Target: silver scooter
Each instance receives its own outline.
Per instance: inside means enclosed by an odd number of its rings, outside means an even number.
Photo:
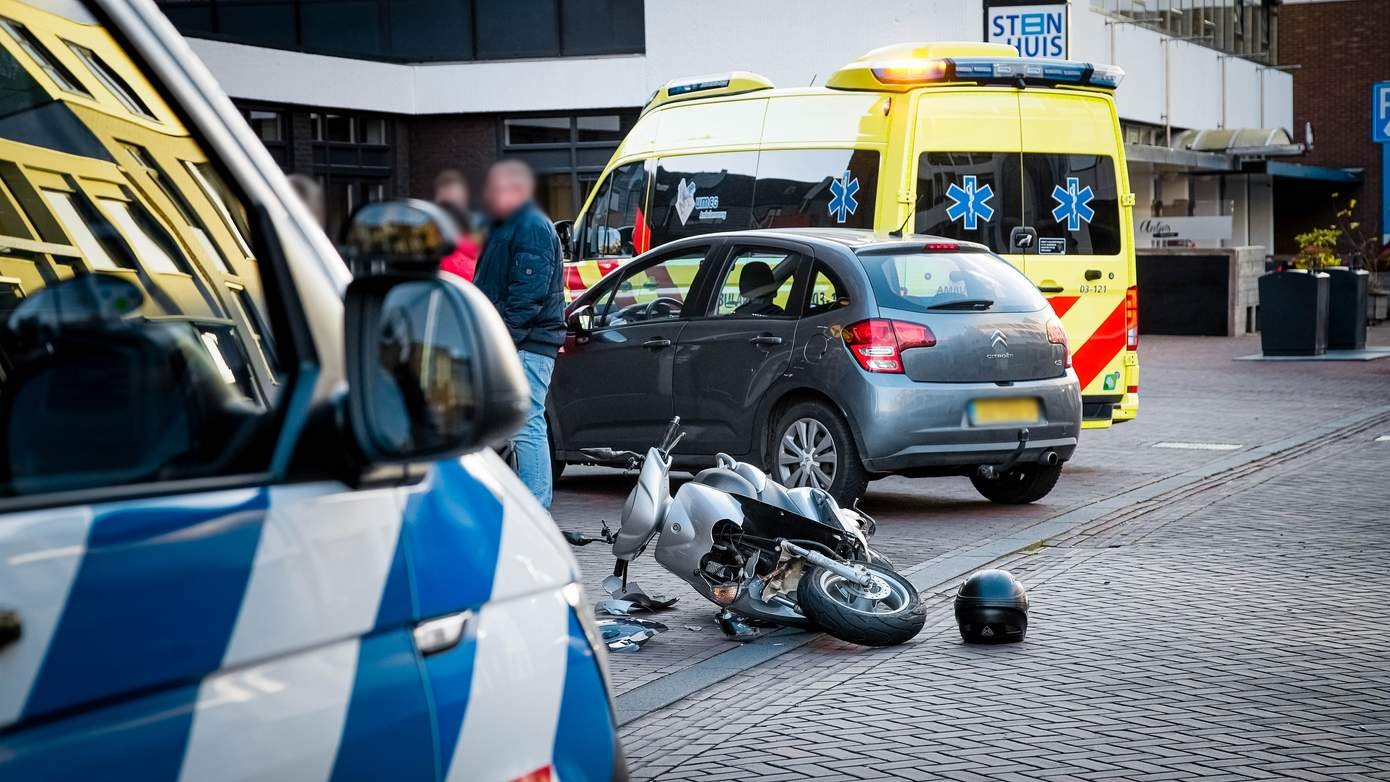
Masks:
[[[913,638],[925,624],[924,606],[914,586],[868,545],[876,524],[859,510],[840,508],[828,492],[814,487],[786,489],[756,467],[719,453],[716,466],[703,471],[672,495],[670,489],[671,452],[683,435],[676,417],[661,442],[645,454],[592,448],[583,452],[597,463],[640,466],[638,481],[624,503],[619,530],[594,538],[567,532],[566,539],[579,546],[601,540],[611,544],[618,563],[605,585],[613,596],[644,603],[645,594],[628,586],[627,567],[656,537],[655,560],[721,608],[720,623],[730,635],[741,636],[750,625],[775,625],[818,629],[846,642],[874,646],[897,645]]]

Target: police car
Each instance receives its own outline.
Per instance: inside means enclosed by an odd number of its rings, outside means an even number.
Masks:
[[[371,204],[354,217],[347,246],[355,275],[293,196],[276,165],[168,22],[144,0],[0,0],[0,740],[0,779],[597,780],[625,778],[599,639],[579,590],[577,566],[551,520],[487,446],[510,436],[525,410],[525,380],[500,320],[475,290],[442,279],[436,269],[453,229],[426,203]]]

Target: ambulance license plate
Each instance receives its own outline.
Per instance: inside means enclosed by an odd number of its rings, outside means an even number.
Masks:
[[[1035,398],[1003,398],[970,401],[968,408],[968,416],[971,424],[976,426],[1037,423],[1041,418],[1039,401]]]

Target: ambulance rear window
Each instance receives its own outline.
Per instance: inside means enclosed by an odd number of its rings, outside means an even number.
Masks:
[[[1024,223],[1037,231],[1039,252],[1062,249],[1059,241],[1047,242],[1049,238],[1065,241],[1065,254],[1094,255],[1114,255],[1122,252],[1117,183],[1113,159],[1107,156],[1067,154],[1027,154],[1023,155],[1023,185]]]
[[[1112,157],[1093,155],[985,151],[923,152],[919,159],[915,232],[977,242],[1001,253],[1012,252],[1008,243],[1013,229],[1020,226],[1032,227],[1038,235],[1037,252],[1060,255],[1115,255],[1122,251],[1117,181]]]

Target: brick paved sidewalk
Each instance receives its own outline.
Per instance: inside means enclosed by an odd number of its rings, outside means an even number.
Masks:
[[[1143,337],[1143,407],[1139,420],[1104,431],[1086,431],[1075,459],[1069,463],[1056,490],[1040,503],[1023,507],[993,505],[981,499],[965,478],[920,479],[892,478],[872,483],[864,507],[880,521],[875,544],[903,569],[953,550],[1009,535],[1067,509],[1093,503],[1104,496],[1225,455],[1220,451],[1153,448],[1160,440],[1231,443],[1247,448],[1385,401],[1390,375],[1390,360],[1366,363],[1268,364],[1232,361],[1232,357],[1258,351],[1258,339]],[[663,572],[648,553],[633,564],[633,577],[649,588],[680,598],[674,610],[655,617],[672,628],[636,654],[612,656],[611,667],[616,690],[621,695],[733,648],[711,622],[715,609],[675,577]],[[557,487],[555,518],[563,529],[593,534],[601,517],[616,525],[622,502],[636,478],[613,471],[573,467]],[[604,598],[600,582],[614,564],[608,547],[596,544],[577,550],[591,602]],[[1390,343],[1390,327],[1372,330],[1371,342]]]
[[[973,647],[959,643],[945,593],[932,597],[929,625],[911,645],[868,651],[823,638],[626,726],[623,738],[634,778],[683,780],[806,779],[1267,779],[1346,780],[1390,779],[1390,584],[1384,560],[1390,537],[1390,442],[1373,441],[1390,430],[1383,420],[1376,426],[1335,438],[1299,455],[1288,455],[1208,480],[1140,508],[1123,510],[1093,530],[1008,562],[1029,588],[1033,603],[1028,641],[1007,647]]]

